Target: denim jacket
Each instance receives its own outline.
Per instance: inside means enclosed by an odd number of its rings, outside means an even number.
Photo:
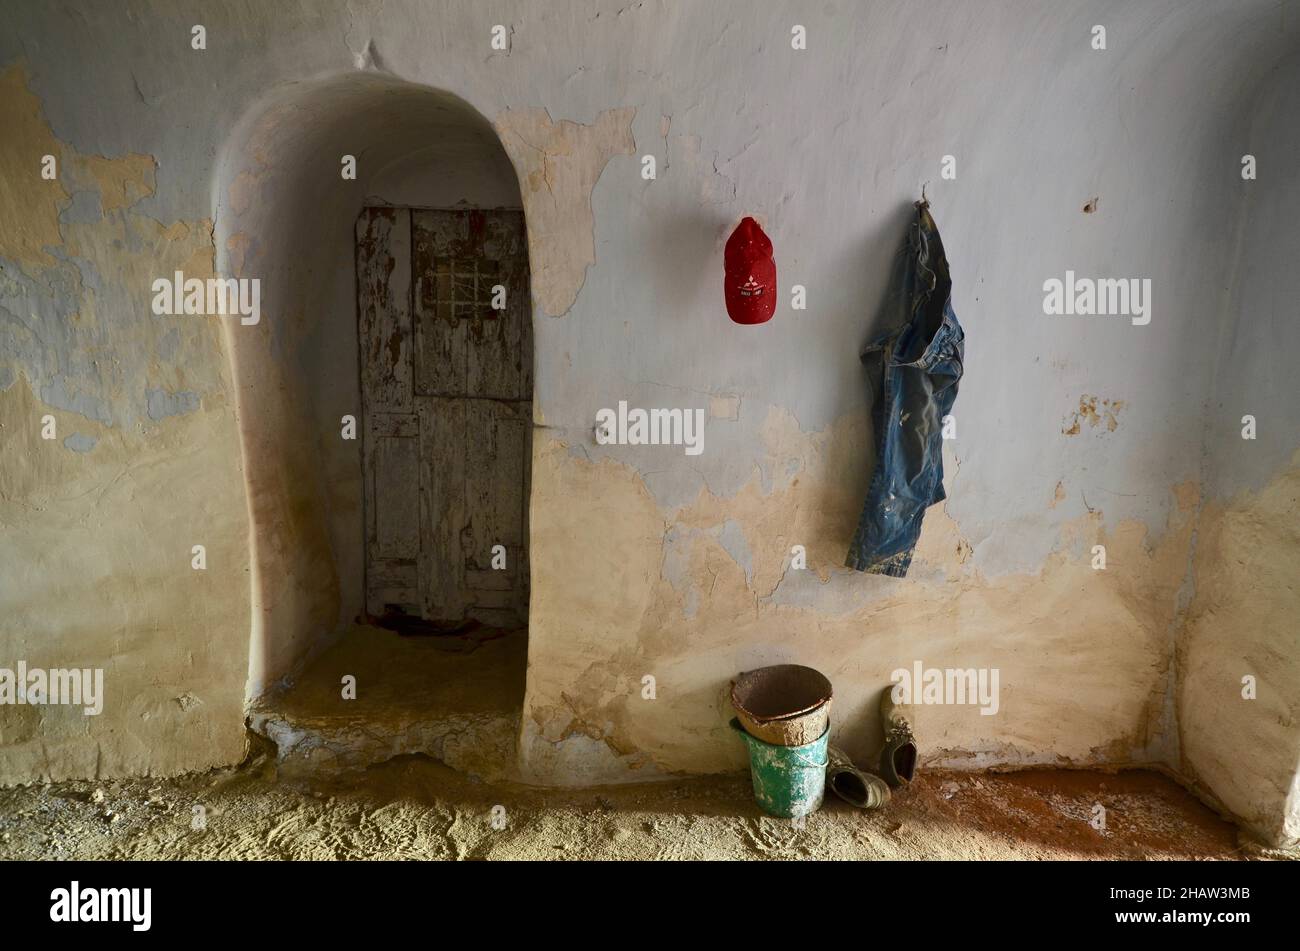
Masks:
[[[904,578],[920,533],[925,508],[944,499],[942,456],[943,419],[952,409],[963,370],[964,334],[951,307],[951,280],[943,246],[927,201],[916,202],[916,216],[904,243],[901,280],[886,304],[885,325],[891,328],[868,344],[861,356],[868,372],[875,440],[875,469],[845,564],[857,570]]]

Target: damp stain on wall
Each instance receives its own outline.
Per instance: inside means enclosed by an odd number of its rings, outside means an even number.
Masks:
[[[1078,435],[1082,432],[1085,425],[1090,429],[1102,428],[1104,432],[1113,432],[1118,428],[1120,412],[1125,408],[1127,400],[1113,400],[1090,395],[1082,395],[1077,408],[1062,423],[1062,433],[1071,436]]]

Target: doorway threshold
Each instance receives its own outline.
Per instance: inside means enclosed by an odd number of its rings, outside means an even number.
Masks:
[[[523,700],[527,659],[527,630],[477,627],[463,634],[413,637],[358,623],[284,687],[258,700],[249,711],[248,727],[276,745],[278,767],[287,774],[362,769],[402,755],[426,755],[487,783],[517,778],[517,737]]]

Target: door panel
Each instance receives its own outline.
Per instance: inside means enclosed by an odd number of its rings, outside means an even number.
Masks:
[[[420,505],[418,423],[413,415],[376,414],[369,419],[365,459],[367,503],[367,611],[381,615],[389,603],[407,610],[421,604],[418,564],[421,545],[418,516]]]
[[[420,537],[410,527],[412,514],[419,511],[417,471],[418,449],[416,421],[410,413],[413,408],[413,382],[411,368],[410,253],[410,213],[402,209],[377,209],[358,218],[356,233],[356,259],[361,382],[363,397],[362,427],[364,448],[367,582],[366,607],[369,613],[382,614],[389,604],[401,610],[418,609],[421,602],[418,560]]]
[[[412,412],[413,382],[412,352],[410,223],[411,213],[406,209],[369,209],[359,217],[357,225],[357,271],[359,338],[361,354],[361,386],[367,412]]]
[[[467,351],[470,323],[466,315],[470,305],[463,298],[472,293],[473,270],[467,292],[463,258],[459,278],[452,248],[464,246],[469,229],[463,216],[415,211],[413,227],[413,251],[415,335],[414,375],[416,388],[420,394],[428,396],[460,396],[466,393]]]
[[[524,541],[524,496],[525,456],[529,449],[530,407],[527,403],[476,399],[467,401],[468,479],[466,485],[469,533],[465,537],[464,557],[467,587],[479,590],[509,590],[522,583],[518,564]],[[497,545],[505,546],[505,569],[492,568],[492,549]]]
[[[422,617],[438,620],[456,620],[464,618],[469,601],[464,590],[464,567],[461,555],[463,530],[467,521],[465,492],[466,466],[465,442],[466,432],[466,400],[453,398],[419,397],[418,402],[422,436],[421,461],[422,512],[421,517],[422,557],[420,563],[420,576],[423,581]]]
[[[514,400],[531,398],[532,360],[526,249],[521,212],[495,211],[455,212],[416,210],[411,213],[414,250],[416,352],[415,387],[420,395],[471,396]],[[504,309],[494,309],[494,287],[504,288]]]
[[[376,507],[375,552],[379,558],[417,558],[420,550],[418,511],[419,510],[418,485],[419,440],[415,438],[386,438],[377,441],[374,468],[377,500],[383,500],[384,504]]]

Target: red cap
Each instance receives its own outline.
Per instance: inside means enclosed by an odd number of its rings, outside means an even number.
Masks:
[[[728,314],[733,321],[740,324],[756,324],[766,322],[773,316],[776,304],[777,284],[772,242],[752,217],[744,217],[726,243],[724,255],[724,295]]]

